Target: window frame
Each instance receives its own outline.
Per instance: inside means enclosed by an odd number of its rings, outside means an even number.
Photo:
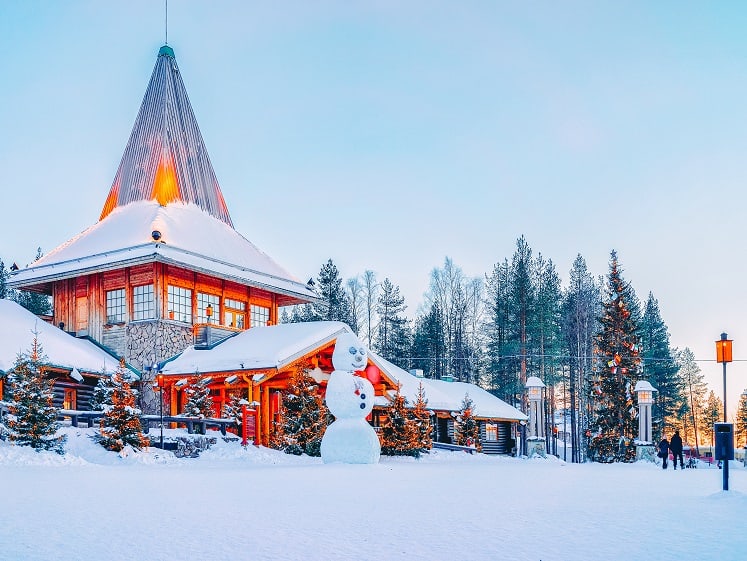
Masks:
[[[115,324],[126,322],[127,312],[126,292],[124,288],[119,288],[105,291],[106,321],[107,324]]]

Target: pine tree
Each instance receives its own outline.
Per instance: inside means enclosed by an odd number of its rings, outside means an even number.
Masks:
[[[711,389],[706,400],[705,405],[701,413],[702,441],[706,443],[710,446],[714,446],[714,424],[723,421],[723,402],[719,399]]]
[[[233,391],[228,396],[228,401],[223,404],[222,418],[227,419],[233,419],[237,426],[241,426],[243,419],[243,405],[247,403],[244,397],[242,396],[240,391]]]
[[[747,392],[741,394],[737,410],[735,432],[735,446],[740,447],[747,447]]]
[[[422,383],[420,382],[416,399],[410,412],[411,418],[415,424],[418,436],[418,448],[421,453],[428,452],[432,447],[432,434],[431,415],[427,408],[428,401],[425,395],[425,391]]]
[[[98,440],[101,445],[108,450],[118,452],[129,446],[136,450],[149,446],[149,439],[143,434],[139,416],[142,412],[136,406],[136,392],[129,383],[129,374],[122,359],[117,370],[111,375],[111,390],[102,407],[104,414],[100,422],[100,435]]]
[[[411,352],[413,368],[423,370],[425,378],[439,379],[444,375],[445,371],[446,350],[443,327],[443,316],[438,302],[434,302],[428,312],[417,319],[414,332]]]
[[[586,382],[592,370],[592,357],[594,346],[594,340],[598,326],[596,319],[600,314],[599,303],[601,302],[600,289],[593,277],[588,271],[584,258],[579,254],[574,261],[570,273],[569,285],[564,294],[562,332],[569,359],[568,385],[570,413],[570,424],[572,455],[572,462],[582,462],[581,436],[587,427],[586,423],[588,419],[586,413],[588,401],[587,395],[583,390],[586,386]]]
[[[407,407],[407,401],[398,388],[396,393],[390,400],[390,404],[385,410],[381,428],[382,438],[381,454],[391,456],[410,456],[419,457],[421,452],[420,439],[418,428]]]
[[[21,290],[13,290],[11,294],[12,299],[25,308],[37,315],[49,315],[52,311],[51,299],[45,294]],[[39,247],[34,261],[38,261],[43,255],[40,247]]]
[[[353,331],[357,331],[357,326],[352,310],[352,306],[343,286],[343,281],[335,264],[330,258],[327,263],[322,266],[318,278],[318,292],[322,301],[312,305],[317,320],[332,321],[340,321],[349,325]]]
[[[4,299],[8,297],[9,293],[9,290],[7,286],[7,282],[9,277],[9,272],[6,267],[2,259],[0,257],[0,299]]]
[[[92,411],[103,411],[106,404],[111,406],[112,400],[111,396],[116,387],[113,380],[113,376],[108,375],[104,372],[102,372],[93,391],[92,396],[89,402],[89,406]]]
[[[382,284],[378,303],[377,312],[380,320],[375,345],[377,352],[385,359],[399,365],[406,366],[405,362],[410,348],[410,336],[407,318],[402,314],[406,308],[398,286],[392,284],[387,277]]]
[[[299,455],[304,454],[317,457],[321,455],[321,441],[330,419],[329,413],[319,392],[317,382],[310,376],[305,368],[297,367],[290,375],[287,386],[281,393],[282,405],[273,440],[272,446],[289,454]]]
[[[465,394],[459,413],[455,419],[455,432],[456,444],[464,446],[473,446],[480,452],[481,446],[479,430],[479,424],[475,416],[475,410],[474,403],[471,399],[468,394]]]
[[[182,415],[188,417],[194,417],[202,419],[213,417],[213,402],[210,396],[210,389],[208,384],[205,379],[198,377],[190,381],[184,390],[187,398]]]
[[[651,292],[649,294],[640,328],[641,344],[641,354],[644,366],[642,377],[647,380],[658,390],[652,411],[654,439],[658,441],[666,425],[674,427],[683,422],[687,407],[684,384],[670,347],[668,330],[660,315],[658,303]]]
[[[59,426],[57,419],[57,410],[53,405],[53,382],[45,377],[43,366],[46,359],[36,333],[35,334],[30,352],[20,354],[8,375],[11,396],[11,400],[7,403],[9,411],[7,418],[8,438],[19,445],[29,446],[38,450],[50,450],[63,455],[66,436],[56,436]]]
[[[700,440],[699,431],[702,435],[702,412],[704,408],[706,394],[708,390],[704,375],[695,361],[694,355],[689,348],[685,349],[677,354],[677,361],[680,371],[680,377],[683,381],[688,404],[683,436],[686,441],[695,443],[696,451],[699,456],[699,446]]]
[[[495,395],[512,405],[516,405],[516,397],[520,392],[516,370],[516,363],[512,356],[515,351],[511,337],[510,320],[511,315],[508,295],[510,290],[509,269],[508,261],[504,259],[503,263],[495,265],[492,273],[487,280],[488,306],[488,317],[486,329],[488,358],[487,369],[489,390]]]
[[[622,277],[615,251],[611,254],[610,269],[607,279],[607,298],[603,305],[603,313],[600,319],[601,329],[596,342],[596,353],[599,362],[596,381],[591,396],[593,410],[590,428],[593,434],[589,446],[589,454],[593,460],[605,463],[620,461],[634,461],[635,449],[631,444],[637,433],[637,425],[635,421],[634,386],[639,377],[640,359],[639,353],[638,326],[628,306],[633,294],[629,286]]]

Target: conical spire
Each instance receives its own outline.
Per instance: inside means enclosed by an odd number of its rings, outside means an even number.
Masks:
[[[100,219],[104,219],[114,208],[139,200],[156,200],[163,206],[175,201],[195,204],[210,215],[232,226],[232,222],[195,118],[171,48],[163,45],[159,52],[155,67],[117,173],[103,209]]]

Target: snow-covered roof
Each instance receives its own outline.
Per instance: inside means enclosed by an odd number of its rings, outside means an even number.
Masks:
[[[161,370],[166,374],[186,374],[229,371],[241,369],[254,369],[279,368],[290,363],[320,347],[335,341],[338,335],[345,332],[352,333],[349,327],[341,322],[324,321],[320,322],[291,323],[251,328],[225,340],[211,349],[196,349],[192,345],[173,360],[166,363]]]
[[[280,368],[319,348],[334,342],[341,333],[353,333],[346,324],[339,322],[304,322],[252,328],[232,337],[209,349],[196,349],[190,346],[180,355],[163,365],[162,373],[173,375],[232,371],[242,369]],[[429,408],[445,411],[459,411],[466,393],[475,404],[475,414],[479,417],[521,421],[529,419],[525,414],[476,385],[462,382],[448,382],[416,377],[370,351],[369,356],[382,372],[395,383],[400,384],[400,391],[412,405],[417,397],[419,383],[423,384]],[[377,398],[377,405],[385,404],[382,399]]]
[[[135,201],[157,199],[163,204],[175,201],[197,204],[203,211],[231,226],[232,222],[189,100],[172,48],[164,45],[159,51],[155,66],[119,167],[100,217],[105,218],[113,209]]]
[[[469,395],[474,404],[474,413],[476,417],[519,421],[528,420],[528,416],[512,406],[477,385],[463,382],[453,382],[417,377],[397,366],[371,353],[374,362],[392,379],[400,384],[400,393],[406,397],[409,404],[413,404],[417,397],[419,386],[422,382],[428,404],[428,408],[441,411],[460,411],[465,395]]]
[[[89,272],[116,269],[141,263],[157,261],[179,265],[230,280],[294,297],[304,301],[314,300],[316,296],[306,284],[298,281],[272,259],[230,226],[206,213],[194,204],[173,202],[164,207],[155,201],[137,201],[113,210],[107,217],[61,245],[30,265],[11,274],[9,286],[20,287],[72,277]],[[158,241],[154,240],[153,232],[158,232]]]
[[[89,341],[76,338],[49,324],[13,301],[0,298],[0,371],[6,372],[13,367],[19,353],[30,351],[33,341],[35,331],[38,335],[38,340],[47,359],[45,362],[51,366],[92,373],[113,372],[118,364],[117,359]]]

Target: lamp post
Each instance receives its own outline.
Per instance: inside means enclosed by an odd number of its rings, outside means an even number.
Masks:
[[[714,432],[716,439],[725,439],[729,437],[733,438],[733,432],[726,433],[731,428],[727,426],[727,398],[726,375],[726,367],[727,363],[732,361],[732,340],[729,340],[726,333],[722,333],[719,340],[716,341],[716,361],[723,364],[723,425],[717,426]],[[728,490],[729,466],[729,459],[731,458],[726,457],[723,462],[723,490]],[[717,451],[723,448],[717,441]],[[732,456],[733,454],[733,439],[732,441]],[[716,434],[719,432],[723,434]]]
[[[527,395],[529,403],[529,434],[527,440],[532,442],[531,449],[528,448],[527,452],[530,457],[537,454],[545,458],[545,445],[543,415],[543,391],[546,386],[538,377],[532,376],[527,379],[526,383]]]
[[[636,384],[634,390],[637,394],[639,410],[639,434],[638,438],[640,442],[653,443],[652,432],[652,415],[651,413],[653,401],[653,392],[658,390],[651,385],[649,381],[639,380]]]
[[[728,362],[732,362],[732,340],[729,340],[726,333],[722,333],[720,340],[716,340],[716,361],[723,364],[723,422],[727,423],[727,403],[726,374],[726,366]]]
[[[163,393],[164,389],[163,384],[163,374],[159,373],[157,376],[157,382],[158,388],[160,395],[160,447],[162,451],[164,447],[163,424]],[[154,369],[157,369],[157,365],[154,365]]]

